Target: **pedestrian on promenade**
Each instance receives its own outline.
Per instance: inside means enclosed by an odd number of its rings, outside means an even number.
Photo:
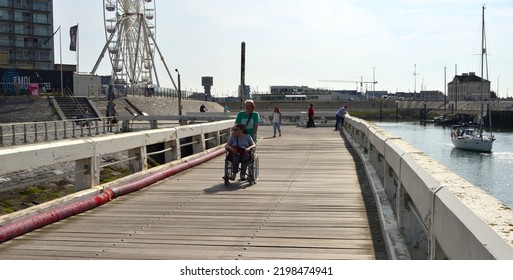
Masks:
[[[311,127],[315,127],[314,120],[314,112],[313,105],[311,102],[308,109],[308,117],[307,128]]]
[[[335,131],[336,131],[340,128],[338,127],[343,127],[344,122],[344,118],[347,112],[347,105],[342,105],[338,110],[336,113],[336,118]]]
[[[200,112],[204,112],[208,111],[205,105],[203,103],[200,107]]]
[[[232,134],[224,148],[231,153],[228,156],[232,163],[232,173],[229,179],[234,181],[239,168],[239,164],[241,165],[240,172],[240,180],[242,181],[246,180],[246,172],[250,157],[250,150],[256,147],[255,142],[249,134],[244,134],[243,132],[245,128],[245,124],[237,123],[232,129]]]
[[[274,134],[273,137],[276,137],[276,132],[278,131],[280,138],[281,136],[281,127],[282,114],[280,108],[277,106],[275,106],[272,119],[273,126],[273,130]]]
[[[245,110],[238,113],[236,119],[235,123],[237,124],[241,123],[245,125],[245,129],[244,133],[250,135],[253,139],[256,144],[257,142],[257,136],[258,126],[260,122],[260,117],[259,113],[254,111],[255,109],[255,104],[253,100],[245,100]]]

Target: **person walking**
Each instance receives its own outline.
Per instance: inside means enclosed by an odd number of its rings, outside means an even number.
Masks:
[[[273,124],[273,130],[274,134],[273,137],[276,137],[276,132],[278,131],[280,138],[281,136],[281,127],[282,114],[280,108],[277,106],[276,105],[274,109],[272,122]]]
[[[344,118],[347,112],[346,110],[347,106],[346,105],[342,105],[338,110],[336,113],[336,118],[335,131],[339,130],[339,127],[343,127],[344,122]]]
[[[208,111],[205,105],[203,103],[200,107],[200,112],[204,112]]]
[[[313,105],[314,104],[310,103],[308,111],[308,119],[307,128],[311,127],[315,127],[314,121],[313,117],[314,119],[314,112]]]
[[[245,125],[245,133],[250,135],[253,139],[256,144],[257,141],[257,134],[258,128],[260,121],[260,117],[259,113],[254,111],[255,109],[255,104],[253,100],[245,100],[245,110],[238,113],[235,122],[235,124],[241,123]]]

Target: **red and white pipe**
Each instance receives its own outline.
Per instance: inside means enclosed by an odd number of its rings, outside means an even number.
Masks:
[[[221,148],[202,156],[169,168],[151,174],[119,186],[109,188],[98,194],[88,198],[75,202],[66,205],[58,206],[33,216],[21,219],[13,223],[0,227],[0,243],[1,243],[34,230],[74,215],[84,212],[102,205],[117,197],[133,192],[146,187],[168,177],[208,161],[225,153],[225,149]]]

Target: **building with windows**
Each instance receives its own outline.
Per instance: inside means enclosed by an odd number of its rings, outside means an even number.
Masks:
[[[37,95],[43,93],[63,93],[74,90],[73,76],[75,65],[66,65],[61,72],[61,67],[56,67],[54,57],[53,0],[0,0],[0,95],[14,96],[19,95]]]
[[[257,100],[280,101],[297,101],[301,100],[312,101],[328,101],[351,100],[359,100],[363,98],[362,94],[354,90],[332,90],[316,88],[312,88],[305,86],[270,86],[270,94],[254,94],[253,99]]]
[[[448,85],[448,96],[449,100],[468,100],[466,101],[475,100],[481,100],[482,95],[484,100],[490,99],[490,92],[491,86],[489,81],[478,76],[473,72],[468,73],[464,73],[461,75],[456,75],[452,81]]]
[[[50,70],[54,70],[53,39],[53,0],[0,0],[0,68],[13,69]]]

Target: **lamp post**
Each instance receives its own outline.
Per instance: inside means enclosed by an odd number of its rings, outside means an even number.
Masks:
[[[178,74],[178,112],[180,117],[182,114],[181,97],[181,87],[180,74],[178,70],[179,69],[175,69],[175,70]]]

